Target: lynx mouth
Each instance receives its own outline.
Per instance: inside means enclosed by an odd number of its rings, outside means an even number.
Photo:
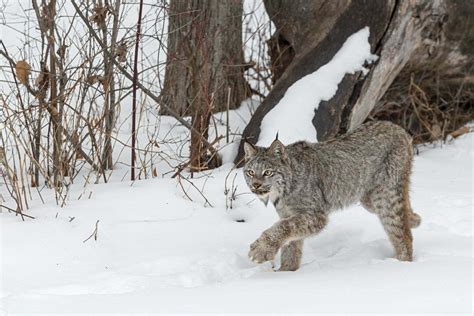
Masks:
[[[265,195],[269,193],[271,191],[269,190],[263,190],[259,189],[261,190],[252,190],[252,192],[258,195]]]

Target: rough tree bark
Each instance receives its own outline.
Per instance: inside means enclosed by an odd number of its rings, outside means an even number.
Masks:
[[[360,74],[346,75],[340,83],[337,93],[331,100],[321,103],[316,111],[312,122],[316,129],[318,140],[327,140],[338,134],[353,129],[362,123],[404,68],[416,66],[421,71],[432,70],[434,64],[445,73],[451,72],[450,81],[454,84],[472,84],[472,58],[473,40],[472,19],[468,18],[474,14],[473,2],[458,0],[443,0],[439,1],[421,0],[417,1],[401,0],[380,1],[322,0],[299,0],[291,2],[280,0],[264,0],[265,6],[279,33],[291,46],[296,54],[289,65],[283,65],[284,71],[272,90],[254,115],[244,131],[242,138],[254,143],[258,140],[261,120],[280,100],[288,88],[300,78],[315,71],[330,60],[349,36],[366,26],[370,28],[370,41],[372,52],[380,56],[379,60],[372,66],[368,75],[364,77]],[[241,162],[242,147],[241,145],[235,163]]]
[[[164,84],[161,95],[163,101],[181,115],[193,115],[202,109],[208,107],[212,101],[213,111],[224,111],[227,107],[228,99],[230,93],[230,108],[234,108],[250,95],[248,86],[243,76],[245,67],[242,46],[242,22],[243,4],[242,0],[171,0],[170,5],[168,48],[168,53]],[[162,113],[167,113],[163,109]]]
[[[268,52],[270,59],[270,66],[272,78],[272,84],[275,85],[276,81],[280,78],[288,66],[292,61],[295,55],[294,47],[285,39],[285,37],[278,32],[275,32],[267,42],[268,48]]]

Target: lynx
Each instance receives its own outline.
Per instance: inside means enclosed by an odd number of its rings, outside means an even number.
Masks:
[[[317,143],[298,142],[285,146],[277,139],[267,148],[260,147],[244,142],[245,158],[244,175],[249,188],[266,204],[270,201],[274,204],[280,220],[264,232],[250,247],[249,258],[255,262],[260,263],[273,260],[281,247],[281,264],[280,271],[295,271],[300,267],[302,252],[303,240],[320,232],[327,223],[329,213],[359,202],[369,211],[375,213],[379,218],[395,250],[396,258],[402,261],[412,261],[412,238],[411,229],[420,225],[421,217],[412,211],[409,199],[409,179],[412,165],[413,153],[411,137],[400,127],[392,123],[379,121],[364,124],[354,131],[329,141]]]

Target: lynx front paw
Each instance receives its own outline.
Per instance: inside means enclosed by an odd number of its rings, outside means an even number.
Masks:
[[[249,255],[250,260],[260,264],[261,263],[274,260],[275,256],[278,251],[278,247],[271,244],[263,238],[261,237],[251,244],[250,248]]]

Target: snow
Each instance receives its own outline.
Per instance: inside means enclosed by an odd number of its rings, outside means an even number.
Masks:
[[[333,214],[326,230],[305,242],[302,268],[296,272],[273,272],[270,263],[256,265],[247,259],[248,247],[262,232],[278,219],[272,205],[267,208],[247,190],[241,170],[233,170],[231,163],[191,181],[204,193],[213,207],[208,206],[199,193],[186,182],[182,182],[192,201],[188,200],[175,179],[153,179],[134,182],[119,182],[95,185],[90,199],[72,200],[62,209],[51,203],[34,207],[28,212],[37,219],[24,222],[9,213],[0,213],[1,241],[1,272],[0,315],[8,313],[128,313],[179,312],[264,313],[271,312],[304,313],[407,312],[470,313],[472,300],[472,190],[473,136],[472,132],[444,146],[422,147],[415,159],[412,190],[412,206],[423,218],[421,226],[414,230],[414,263],[400,262],[392,258],[393,252],[382,227],[374,215],[357,206]],[[232,209],[227,208],[230,196],[224,194],[225,187],[231,188],[234,175],[237,189]],[[99,219],[97,242],[93,239],[83,242],[93,231]]]
[[[353,74],[358,71],[367,72],[363,64],[372,62],[378,59],[376,55],[371,54],[371,48],[368,40],[370,35],[369,28],[365,27],[348,38],[330,62],[320,68],[316,71],[302,78],[289,87],[284,96],[280,101],[264,118],[261,124],[261,132],[257,144],[261,146],[269,146],[278,132],[279,138],[284,144],[288,144],[302,140],[313,142],[317,142],[316,131],[312,123],[314,112],[318,107],[321,101],[329,101],[335,94],[339,84],[346,74]]]

